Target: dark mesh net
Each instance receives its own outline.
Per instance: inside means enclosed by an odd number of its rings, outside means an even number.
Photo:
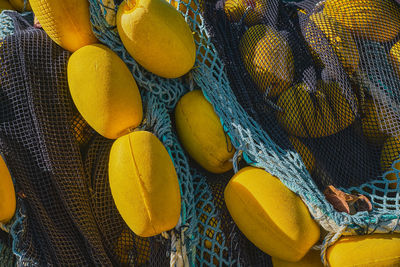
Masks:
[[[221,73],[225,71],[233,92],[241,106],[281,150],[297,152],[321,192],[330,184],[353,192],[361,192],[370,198],[375,210],[398,210],[399,177],[394,171],[385,177],[393,181],[389,183],[381,177],[398,157],[400,152],[399,123],[400,47],[399,43],[400,7],[395,1],[383,0],[322,1],[308,0],[295,4],[274,0],[255,1],[251,0],[200,1],[201,9],[192,1],[177,1],[185,7],[179,9],[196,32],[195,39],[198,49],[197,67],[211,71],[200,76],[195,69],[192,73],[204,93],[209,89],[206,84],[209,75],[223,80]],[[66,64],[70,54],[54,44],[42,30],[36,29],[16,14],[12,14],[15,25],[15,34],[4,39],[0,48],[0,151],[4,156],[15,180],[26,214],[22,231],[14,241],[22,265],[89,266],[103,265],[108,266],[166,266],[170,263],[171,241],[161,236],[142,238],[131,232],[120,216],[113,202],[108,183],[108,156],[113,141],[101,137],[90,128],[76,110],[69,94],[66,76]],[[195,228],[188,237],[196,266],[272,266],[270,257],[251,244],[236,227],[225,205],[223,191],[233,172],[215,176],[203,171],[194,163],[189,164],[180,152],[180,147],[171,133],[170,146],[176,165],[187,179],[181,184],[191,228]],[[162,133],[162,119],[171,124],[168,114],[187,88],[180,80],[163,80],[141,71],[134,61],[129,61],[139,85],[147,88],[149,94],[160,98],[162,107],[157,107],[155,113],[162,111],[165,116],[156,123]],[[220,59],[205,36],[203,21],[198,16],[200,11],[204,16],[207,31]],[[115,6],[107,10],[112,14],[120,1],[108,1]],[[154,80],[146,86],[148,77]],[[112,35],[113,31],[109,29],[105,33]],[[191,218],[194,209],[197,218]],[[368,183],[375,179],[383,182]]]
[[[259,129],[245,128],[251,124],[229,116],[236,113],[227,111],[223,96],[218,99],[209,91],[211,101],[224,119],[224,123],[229,126],[231,118],[238,126],[230,127],[231,133],[244,151],[252,153],[247,163],[256,157],[257,165],[270,167],[278,156],[290,151],[298,152],[320,193],[331,184],[347,192],[365,194],[372,202],[374,215],[340,217],[335,212],[323,211],[339,225],[353,222],[360,223],[360,228],[368,229],[369,218],[392,211],[394,221],[398,213],[399,186],[397,173],[400,168],[400,163],[396,163],[400,153],[399,137],[400,40],[400,7],[396,1],[345,0],[309,0],[293,3],[278,0],[260,1],[235,0],[209,1],[204,3],[204,17],[210,37],[224,65],[230,88],[240,106],[258,125]],[[270,171],[277,174],[290,173],[277,176],[305,199],[310,195],[317,196],[310,188],[302,188],[296,185],[301,179],[292,182],[288,181],[291,171],[285,166],[276,164]],[[266,133],[268,143],[258,143],[260,133]],[[315,206],[308,206],[311,211],[317,210]],[[265,164],[259,160],[270,161]],[[273,168],[281,168],[278,172]]]
[[[113,202],[108,183],[108,156],[112,141],[102,138],[89,127],[76,110],[69,93],[66,74],[66,65],[70,53],[65,51],[50,40],[43,30],[35,29],[15,13],[13,17],[16,28],[15,34],[4,39],[0,51],[1,62],[0,121],[0,129],[1,149],[20,191],[26,211],[26,218],[23,231],[15,241],[17,245],[17,251],[21,252],[21,264],[28,266],[36,265],[43,266],[100,266],[123,265],[138,266],[142,264],[153,266],[166,266],[169,261],[169,241],[160,237],[155,237],[150,239],[136,237],[128,228],[120,216]]]
[[[1,61],[0,122],[0,148],[15,179],[26,213],[22,231],[14,241],[17,252],[21,255],[20,262],[24,266],[44,265],[67,266],[167,266],[170,261],[171,244],[169,239],[158,236],[151,238],[137,237],[125,224],[114,204],[108,182],[108,159],[113,140],[106,139],[97,134],[84,120],[76,109],[70,96],[66,76],[66,67],[70,53],[62,49],[50,40],[43,30],[35,29],[17,14],[12,14],[16,29],[15,34],[4,39],[0,52]],[[203,173],[194,180],[197,225],[196,234],[198,239],[195,259],[198,266],[271,266],[269,257],[254,247],[238,230],[227,211],[223,198],[223,190],[233,172],[220,176]],[[191,163],[191,170],[200,169],[195,163]],[[149,116],[149,128],[153,124]],[[150,106],[145,108],[151,110],[155,109]]]
[[[16,258],[12,251],[12,240],[10,235],[5,232],[1,230],[0,231],[0,260],[1,266],[7,267],[11,267],[16,266]]]
[[[379,1],[376,5],[372,5],[370,0],[356,1],[352,4],[346,5],[329,1],[333,10],[329,16],[323,12],[323,5],[317,1],[304,1],[298,4],[290,4],[277,1],[257,1],[257,5],[265,6],[266,12],[261,12],[258,24],[251,26],[245,18],[257,10],[252,1],[228,0],[223,5],[210,1],[206,3],[205,19],[213,40],[225,64],[231,87],[243,109],[254,118],[275,143],[285,150],[292,149],[298,152],[321,191],[329,185],[348,188],[373,180],[387,170],[399,154],[395,144],[391,145],[389,156],[382,158],[386,167],[380,167],[382,144],[388,135],[396,135],[399,114],[395,104],[397,94],[393,88],[398,88],[398,76],[392,70],[393,66],[378,65],[385,56],[387,64],[390,49],[397,39],[398,32],[394,33],[393,26],[400,27],[396,15],[399,8],[397,4],[391,1]],[[382,31],[378,32],[378,26],[372,23],[359,25],[353,20],[363,20],[361,8],[370,5],[371,12],[376,12],[391,17]],[[236,19],[237,11],[233,7],[247,11],[241,13],[242,19]],[[353,28],[342,24],[347,19],[354,24]],[[378,47],[375,39],[387,38]],[[342,23],[336,17],[343,13]],[[370,50],[381,48],[381,53]],[[383,5],[378,12],[379,2]],[[359,81],[367,76],[367,81]],[[368,83],[376,83],[373,87]]]

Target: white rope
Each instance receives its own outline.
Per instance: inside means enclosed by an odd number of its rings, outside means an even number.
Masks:
[[[171,231],[170,232],[170,237],[168,233],[164,232],[163,234],[164,238],[166,236],[171,238],[171,248],[170,267],[189,267],[189,262],[187,254],[186,246],[185,241],[185,232],[188,228],[184,226],[181,225],[181,220],[180,218],[179,222],[175,228]]]

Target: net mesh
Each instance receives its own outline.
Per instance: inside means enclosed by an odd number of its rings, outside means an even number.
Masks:
[[[214,106],[231,137],[236,148],[242,151],[247,162],[265,169],[279,178],[293,191],[299,194],[306,202],[312,214],[328,231],[338,231],[339,226],[346,225],[363,233],[374,230],[387,231],[398,230],[399,200],[397,177],[398,170],[395,164],[399,154],[397,143],[399,116],[397,105],[399,88],[396,58],[396,45],[400,31],[399,6],[395,1],[340,1],[330,0],[324,1],[308,0],[299,2],[226,0],[226,1],[206,1],[204,15],[207,29],[225,68],[225,73],[204,75],[196,80]],[[373,202],[373,212],[360,212],[352,216],[336,212],[325,199],[322,193],[331,184],[348,192],[364,194]],[[247,15],[262,9],[257,25],[249,22]],[[219,91],[212,90],[210,84],[218,85]],[[237,10],[241,10],[241,19],[237,19]],[[390,169],[390,175],[384,174]]]
[[[227,214],[226,206],[217,206],[216,202],[223,203],[223,188],[219,188],[219,193],[214,197],[206,178],[211,175],[207,173],[192,173],[192,169],[200,169],[193,162],[189,162],[180,145],[173,129],[163,131],[166,136],[162,140],[172,156],[180,181],[183,202],[182,209],[182,226],[186,226],[185,234],[187,254],[191,265],[198,266],[232,266],[242,264],[249,266],[252,257],[247,253],[253,245],[242,236],[240,246],[235,243],[228,243],[230,236],[240,235],[238,229],[233,226],[233,222],[231,218],[227,220],[231,223],[231,227],[224,230],[221,225],[222,219],[221,214]],[[181,96],[189,90],[196,89],[198,85],[194,82],[196,73],[192,72],[182,79],[163,79],[148,72],[135,62],[126,51],[117,33],[115,16],[120,1],[90,1],[91,17],[94,32],[101,42],[106,44],[121,57],[131,70],[135,79],[140,87],[150,93],[153,98],[147,100],[149,106],[153,107],[155,99],[166,107],[162,110],[150,109],[154,116],[145,119],[147,125],[151,125],[151,121],[161,117],[166,117],[168,112],[172,112]],[[201,13],[203,2],[191,1],[173,1],[169,1],[183,15],[193,31],[197,52],[196,63],[194,69],[200,69],[203,65],[210,70],[216,68],[223,72],[223,67],[209,39]],[[259,253],[263,255],[258,258],[260,266],[269,266],[270,260],[267,254]],[[171,125],[169,118],[161,125],[166,126]],[[232,251],[235,246],[236,252]],[[230,177],[234,174],[230,173]]]
[[[16,236],[14,240],[15,253],[19,256],[19,264],[29,266],[58,265],[62,266],[115,265],[134,265],[149,264],[153,266],[164,266],[168,264],[170,245],[169,241],[160,237],[142,238],[135,236],[129,229],[118,213],[113,201],[108,183],[108,158],[112,140],[105,139],[93,131],[82,118],[75,108],[69,93],[66,74],[66,66],[70,53],[60,48],[41,30],[33,28],[29,23],[17,14],[10,14],[14,21],[15,33],[4,39],[1,48],[1,103],[0,122],[1,150],[16,182],[27,213],[16,215],[26,219],[16,224],[10,231]],[[159,115],[156,126],[164,121]]]
[[[77,111],[70,96],[66,76],[66,66],[70,53],[57,46],[42,30],[33,28],[31,21],[27,21],[18,14],[10,11],[9,15],[15,28],[13,34],[6,37],[0,47],[1,73],[0,149],[15,180],[20,204],[10,232],[14,235],[13,248],[21,266],[41,266],[45,265],[76,266],[100,265],[109,266],[168,266],[175,248],[170,239],[159,236],[151,238],[141,238],[131,232],[120,216],[114,204],[108,183],[108,156],[113,141],[100,136],[91,129]],[[223,228],[218,221],[226,223],[227,210],[223,205],[223,187],[219,187],[214,196],[206,179],[207,173],[191,173],[196,167],[189,162],[178,141],[169,115],[180,96],[194,86],[189,77],[185,80],[169,80],[168,86],[158,77],[152,76],[140,69],[137,79],[141,92],[144,105],[144,122],[141,128],[153,132],[163,143],[172,157],[179,177],[182,196],[182,209],[181,224],[176,234],[182,229],[185,235],[187,251],[191,265],[208,266],[234,266],[241,262],[246,265],[251,258],[246,252],[252,245],[242,236],[240,246],[229,241],[238,231],[229,217],[230,228]],[[129,66],[139,68],[134,62],[124,58]],[[259,262],[268,262],[269,258],[265,253]],[[96,1],[95,8],[105,8]],[[159,91],[158,84],[164,84],[165,88]]]
[[[261,167],[276,176],[289,188],[303,198],[313,216],[327,231],[336,232],[343,224],[356,233],[387,232],[398,230],[399,206],[398,123],[398,90],[400,58],[396,44],[399,39],[398,4],[394,1],[353,0],[351,5],[339,5],[336,0],[311,0],[289,3],[276,0],[170,1],[184,16],[194,33],[197,50],[196,64],[192,71],[182,79],[163,79],[144,70],[129,56],[117,34],[115,17],[120,0],[90,0],[91,21],[97,38],[117,53],[129,67],[141,91],[145,110],[142,128],[154,132],[163,143],[173,159],[179,178],[182,196],[181,224],[174,230],[175,237],[183,234],[188,258],[192,266],[272,266],[270,257],[256,248],[237,229],[224,204],[223,191],[233,172],[218,176],[205,172],[189,159],[179,144],[170,115],[181,95],[199,86],[212,104],[233,144],[246,161],[235,163],[235,170],[247,164]],[[76,110],[69,95],[65,67],[70,54],[53,43],[42,30],[35,29],[18,15],[9,13],[15,27],[13,35],[5,37],[1,46],[0,148],[16,182],[22,204],[11,232],[15,237],[13,247],[22,265],[50,265],[83,266],[88,265],[165,266],[171,261],[170,255],[176,253],[176,244],[163,237],[139,238],[128,229],[114,206],[107,180],[108,155],[112,141],[102,138],[89,127]],[[352,215],[336,212],[321,193],[329,184],[347,191],[366,195],[373,203],[373,211]],[[383,20],[383,25],[376,16],[358,15],[356,11],[364,7]]]
[[[0,230],[0,262],[2,266],[7,267],[12,267],[16,265],[16,259],[12,251],[12,244],[10,236],[6,233]]]

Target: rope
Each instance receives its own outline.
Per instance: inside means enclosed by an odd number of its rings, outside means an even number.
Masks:
[[[173,267],[189,267],[189,261],[186,249],[185,238],[185,232],[188,228],[188,225],[181,225],[181,219],[180,219],[178,224],[175,228],[175,229],[171,231],[171,249],[170,266]],[[163,236],[168,234],[163,233]]]
[[[232,159],[234,173],[237,173],[239,171],[239,167],[238,164],[242,157],[242,152],[244,151],[238,150],[237,150],[234,155]]]

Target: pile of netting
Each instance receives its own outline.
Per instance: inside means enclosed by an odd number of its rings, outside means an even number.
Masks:
[[[119,214],[112,197],[108,181],[108,158],[113,140],[106,139],[89,127],[74,106],[67,83],[66,68],[70,52],[63,50],[50,39],[43,30],[33,27],[33,17],[23,18],[19,13],[6,11],[2,14],[12,26],[9,32],[5,33],[0,50],[1,65],[0,130],[0,150],[15,182],[18,200],[16,217],[4,228],[14,237],[12,247],[20,265],[26,266],[42,266],[46,265],[67,266],[142,266],[166,266],[180,259],[191,266],[230,266],[239,265],[270,266],[270,257],[259,250],[240,233],[230,216],[223,200],[223,191],[233,172],[220,177],[212,176],[188,160],[177,139],[170,115],[181,96],[195,87],[192,78],[182,79],[163,79],[146,72],[126,53],[116,33],[115,25],[109,25],[110,11],[114,16],[118,6],[114,5],[105,8],[103,3],[92,1],[91,7],[94,30],[98,38],[119,54],[132,71],[141,91],[144,107],[144,123],[141,128],[154,133],[163,143],[172,157],[178,174],[182,196],[182,212],[179,225],[169,235],[146,238],[136,236],[128,227]]]
[[[399,231],[400,206],[399,201],[398,167],[400,118],[399,108],[400,68],[398,58],[400,17],[400,6],[394,1],[349,1],[345,4],[336,0],[319,1],[315,0],[288,3],[280,1],[246,1],[228,0],[223,3],[210,1],[205,3],[204,16],[208,32],[225,69],[218,71],[194,70],[196,81],[211,101],[236,147],[248,163],[263,168],[277,177],[291,190],[301,196],[316,220],[330,233],[323,244],[323,249],[343,234],[367,234]],[[322,193],[330,184],[348,193],[366,195],[374,208],[369,212],[365,211],[352,214],[336,211]],[[210,74],[207,78],[199,73]]]
[[[180,262],[194,266],[272,266],[270,257],[251,244],[236,227],[226,208],[223,196],[224,189],[229,180],[240,167],[251,165],[263,168],[278,178],[291,190],[302,198],[313,216],[328,233],[323,244],[319,248],[323,251],[342,234],[363,234],[390,232],[400,232],[399,179],[399,109],[400,65],[396,65],[394,58],[400,23],[391,25],[391,18],[400,17],[399,6],[395,1],[376,1],[383,6],[371,10],[378,16],[354,17],[353,11],[372,0],[355,1],[353,5],[340,5],[338,0],[290,2],[276,0],[174,1],[194,33],[197,50],[195,67],[182,79],[164,79],[147,72],[131,58],[123,46],[116,29],[116,14],[120,0],[90,0],[91,21],[96,37],[120,56],[130,69],[140,89],[144,105],[144,122],[141,127],[154,133],[162,142],[172,157],[179,179],[182,198],[181,218],[177,227],[167,235],[145,238],[136,236],[123,221],[114,204],[108,182],[108,156],[113,141],[102,137],[89,127],[76,109],[69,93],[66,75],[66,66],[70,53],[57,46],[42,29],[33,28],[33,18],[13,12],[2,12],[2,44],[0,48],[0,150],[15,181],[18,198],[16,217],[4,228],[13,236],[12,248],[20,264],[27,266],[38,265],[83,266],[92,265],[163,266]],[[179,144],[171,115],[178,101],[186,92],[199,88],[212,104],[235,148],[234,171],[219,175],[208,174],[189,159]],[[372,203],[372,210],[350,214],[336,211],[322,193],[330,184],[348,193],[365,195]],[[0,241],[0,256],[5,251]]]

